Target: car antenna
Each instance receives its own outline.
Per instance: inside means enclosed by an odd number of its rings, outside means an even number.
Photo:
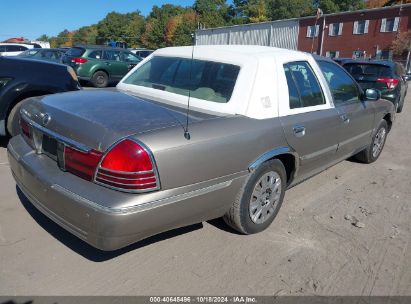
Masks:
[[[191,138],[188,128],[189,124],[189,116],[190,104],[191,94],[191,90],[189,87],[188,92],[188,98],[186,112],[186,125],[184,129],[184,137],[188,140],[192,139]],[[189,76],[189,81],[191,84],[192,76],[192,66],[193,62],[194,52],[195,35],[193,33],[192,35],[193,39],[193,43],[191,53],[190,69]]]

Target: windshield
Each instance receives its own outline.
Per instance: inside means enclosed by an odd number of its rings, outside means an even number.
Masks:
[[[201,60],[194,60],[183,58],[155,56],[140,67],[133,73],[124,80],[124,83],[133,85],[142,86],[186,96],[190,93],[191,97],[219,103],[227,103],[230,99],[239,73],[240,67],[235,65]]]
[[[354,77],[359,75],[366,76],[386,77],[390,77],[392,76],[391,69],[387,66],[376,64],[360,64],[354,63],[352,64],[345,64],[344,67],[350,74],[354,76]]]

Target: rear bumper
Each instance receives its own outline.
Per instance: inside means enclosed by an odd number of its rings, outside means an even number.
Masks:
[[[219,179],[175,189],[143,194],[132,194],[120,192],[103,187],[81,179],[71,174],[61,171],[53,160],[44,155],[36,155],[20,135],[10,140],[8,147],[8,152],[10,167],[17,184],[21,190],[35,207],[52,220],[70,232],[91,245],[102,250],[113,250],[124,247],[137,241],[158,233],[175,228],[196,223],[221,216],[227,211],[241,186],[245,177],[244,173],[228,178]]]

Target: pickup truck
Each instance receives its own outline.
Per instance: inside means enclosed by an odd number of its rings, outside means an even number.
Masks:
[[[380,98],[379,92],[373,89],[363,90],[343,68],[327,59],[300,52],[261,46],[197,46],[159,49],[145,59],[129,72],[114,89],[83,91],[33,98],[21,108],[21,134],[11,139],[8,146],[10,167],[19,188],[38,209],[57,223],[91,245],[103,250],[114,250],[163,231],[223,216],[227,224],[244,234],[257,233],[267,228],[277,215],[287,189],[339,162],[353,156],[365,163],[374,162],[379,156],[395,117],[394,104]]]

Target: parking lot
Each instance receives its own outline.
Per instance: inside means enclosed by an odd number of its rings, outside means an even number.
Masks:
[[[369,165],[345,161],[288,191],[282,208],[273,224],[263,233],[247,236],[239,235],[230,229],[219,219],[164,233],[115,252],[100,252],[84,243],[49,220],[35,209],[17,189],[8,166],[5,139],[0,142],[0,295],[244,295],[411,295],[411,92],[408,93],[403,112],[398,115],[381,156],[377,162]],[[362,225],[352,225],[356,218]]]

